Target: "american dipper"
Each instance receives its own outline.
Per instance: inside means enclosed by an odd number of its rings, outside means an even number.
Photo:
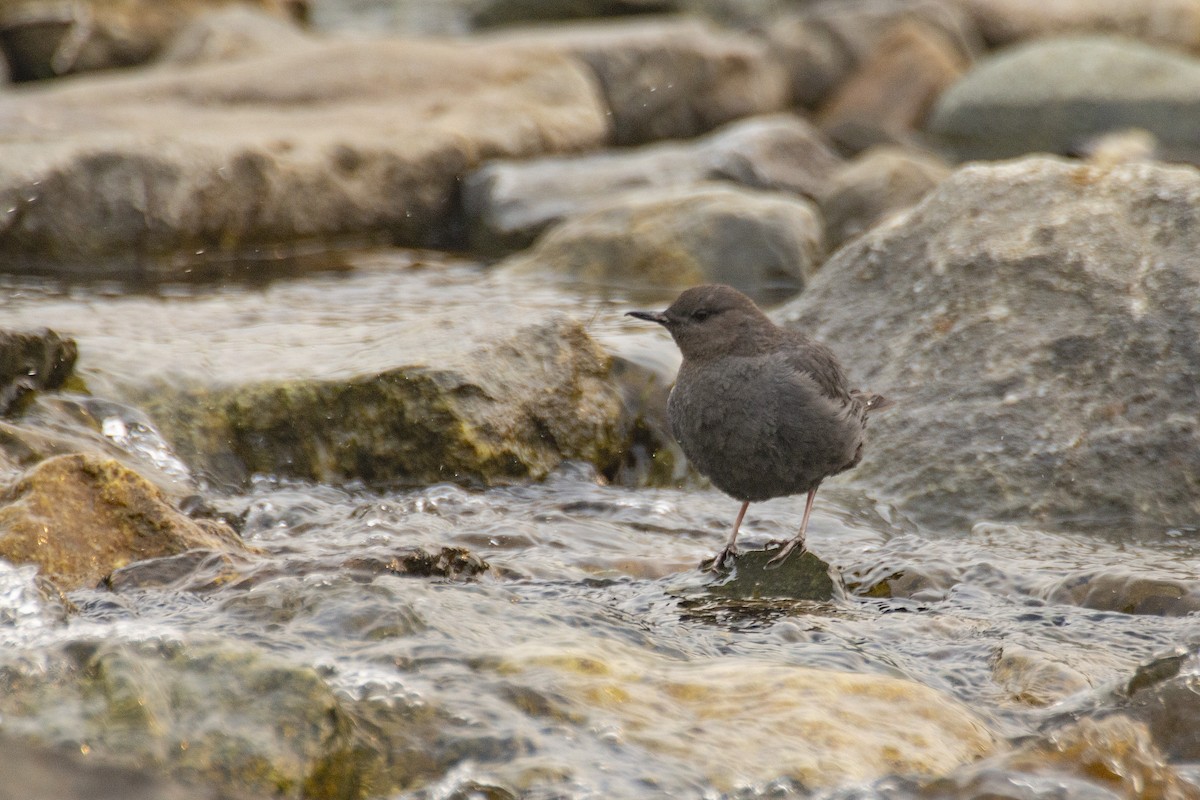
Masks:
[[[669,425],[689,461],[717,487],[742,503],[726,547],[706,567],[716,570],[737,553],[736,536],[750,502],[802,493],[808,493],[800,530],[769,563],[776,565],[797,549],[804,551],[805,534],[817,488],[823,479],[854,467],[862,458],[867,414],[892,405],[883,396],[849,389],[841,366],[830,349],[799,332],[776,326],[747,296],[727,285],[705,285],[686,290],[663,312],[631,311],[627,315],[664,325],[684,357],[668,402]]]

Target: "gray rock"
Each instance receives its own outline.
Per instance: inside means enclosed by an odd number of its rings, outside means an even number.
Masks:
[[[1,269],[29,271],[136,272],[142,276],[190,271],[237,256],[280,252],[301,241],[308,246],[370,241],[428,244],[449,236],[459,177],[487,158],[528,156],[598,146],[607,136],[603,107],[585,67],[560,55],[535,48],[422,41],[314,41],[306,45],[232,63],[156,69],[135,75],[82,77],[66,85],[0,96],[0,247],[6,255]]]
[[[798,197],[715,184],[678,188],[635,190],[615,197],[606,205],[552,227],[530,250],[514,255],[498,266],[520,272],[540,272],[596,285],[682,288],[701,283],[726,283],[749,293],[761,292],[762,288],[799,290],[819,266],[824,254],[822,224],[815,205]]]
[[[1096,135],[1127,128],[1142,128],[1157,137],[1165,155],[1193,160],[1200,156],[1194,121],[1200,113],[1200,60],[1154,48],[1132,40],[1110,37],[1076,37],[1037,41],[1015,47],[983,61],[941,96],[926,127],[960,158],[1003,158],[1034,151],[1066,154]]]
[[[826,240],[831,251],[889,217],[914,205],[950,174],[950,168],[934,156],[890,146],[880,146],[867,151],[832,176],[826,191],[818,200],[825,223]]]
[[[898,406],[872,422],[868,454],[851,478],[887,496],[920,521],[957,526],[988,518],[1069,523],[1191,525],[1200,514],[1200,425],[1195,412],[1200,385],[1200,353],[1194,332],[1200,328],[1200,171],[1136,163],[1107,170],[1045,158],[1030,158],[1008,164],[969,166],[956,172],[907,215],[848,244],[825,264],[801,297],[783,311],[784,318],[832,347],[853,372],[851,379],[895,398]]]
[[[1129,2],[1125,0],[998,0],[953,0],[954,4],[969,12],[975,20],[979,30],[991,47],[999,47],[1023,40],[1073,34],[1118,34],[1184,50],[1193,50],[1200,45],[1200,5],[1194,0],[1154,0],[1150,2]]]
[[[621,145],[639,144],[662,139],[691,138],[737,118],[783,110],[789,101],[786,75],[762,41],[748,35],[720,29],[700,20],[682,17],[640,18],[635,20],[551,26],[513,30],[483,39],[550,49],[578,58],[590,67],[603,92],[611,117],[611,141]]]
[[[550,225],[608,203],[613,193],[640,187],[683,187],[710,180],[725,180],[755,188],[772,189],[813,197],[822,193],[831,174],[843,164],[818,132],[804,120],[791,115],[770,115],[733,123],[706,137],[686,143],[664,143],[631,150],[615,150],[580,156],[560,156],[524,161],[494,161],[471,174],[464,183],[464,201],[473,248],[490,254],[525,248]]]

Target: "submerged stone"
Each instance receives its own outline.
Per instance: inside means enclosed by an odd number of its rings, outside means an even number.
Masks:
[[[719,579],[708,587],[708,592],[714,596],[751,600],[781,598],[827,602],[845,594],[840,578],[827,563],[811,552],[794,553],[778,564],[770,564],[771,559],[779,552],[775,549],[742,551],[735,558],[733,567],[726,577]]]
[[[0,415],[10,414],[20,409],[36,391],[60,389],[72,375],[78,354],[76,343],[71,338],[63,338],[51,329],[32,332],[0,330]]]

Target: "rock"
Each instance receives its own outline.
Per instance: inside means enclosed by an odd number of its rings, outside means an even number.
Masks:
[[[638,18],[633,21],[551,26],[516,30],[488,36],[483,40],[542,49],[547,48],[583,61],[590,67],[603,92],[611,118],[611,142],[620,145],[635,145],[662,139],[693,138],[734,119],[783,110],[789,101],[785,75],[763,42],[747,35],[719,29],[694,18]]]
[[[46,0],[17,0],[0,12],[0,47],[10,66],[15,81],[34,80],[74,73],[135,65],[151,60],[194,18],[210,10],[231,5],[229,0],[90,0],[68,4]],[[276,0],[238,0],[276,14],[282,19],[298,19],[302,14],[302,3]]]
[[[195,64],[205,62],[225,62],[301,46],[307,38],[303,30],[285,18],[243,5],[236,4],[199,15],[180,30],[163,50],[157,61],[166,64]]]
[[[0,415],[12,414],[24,406],[36,391],[61,389],[71,377],[78,354],[76,343],[48,329],[31,332],[12,331],[0,329]]]
[[[831,251],[894,215],[916,204],[950,174],[950,168],[934,156],[891,146],[880,146],[869,149],[832,176],[818,202],[825,222],[826,243]]]
[[[1172,761],[1193,762],[1200,760],[1200,732],[1193,722],[1200,713],[1200,674],[1197,670],[1197,650],[1194,644],[1190,649],[1161,657],[1143,666],[1124,688],[1119,701],[1124,712],[1147,726],[1157,747]]]
[[[1013,800],[1035,800],[1049,796],[1112,798],[1152,797],[1184,800],[1195,796],[1195,789],[1155,746],[1145,727],[1121,715],[1098,720],[1087,718],[1066,725],[1014,750],[962,768],[949,777],[921,785],[910,792],[889,792],[888,797],[945,800],[970,797],[1001,797]]]
[[[151,768],[95,763],[94,759],[80,753],[78,748],[50,746],[8,735],[0,735],[0,773],[4,778],[4,786],[0,786],[0,798],[6,800],[60,800],[67,798],[87,798],[91,800],[236,800],[239,796],[190,783],[174,782],[154,773]],[[9,790],[19,786],[19,794]]]
[[[1004,645],[994,654],[991,665],[991,679],[1006,691],[1015,702],[1036,707],[1042,707],[1054,704],[1074,694],[1091,688],[1092,684],[1086,675],[1053,655],[1018,645]]]
[[[1136,574],[1124,570],[1115,569],[1072,574],[1045,588],[1042,593],[1049,602],[1071,604],[1093,609],[1122,613],[1167,616],[1186,616],[1200,610],[1200,581],[1188,581]]]
[[[622,463],[633,423],[610,376],[611,360],[577,322],[561,319],[517,330],[513,335],[435,367],[415,365],[345,380],[280,380],[210,389],[156,390],[145,399],[146,409],[184,458],[223,482],[240,482],[255,472],[327,482],[365,481],[370,484],[420,484],[443,481],[491,484],[542,478],[566,458],[590,462],[602,472],[614,473]]]
[[[504,260],[498,267],[519,273],[540,272],[597,285],[645,286],[682,288],[699,283],[722,282],[752,293],[767,288],[799,290],[817,269],[824,255],[822,224],[815,205],[796,197],[773,192],[761,192],[721,185],[702,185],[694,187],[638,190],[615,196],[605,205],[553,227],[529,250]]]
[[[135,271],[140,278],[202,273],[205,263],[218,270],[232,256],[364,241],[428,244],[451,238],[459,178],[485,159],[536,155],[598,146],[608,134],[603,108],[585,68],[565,57],[534,48],[411,40],[314,40],[306,46],[230,63],[159,69],[126,76],[90,76],[34,91],[0,95],[0,242],[6,270],[97,274]]]
[[[159,636],[140,644],[74,640],[59,650],[38,654],[50,668],[32,669],[12,656],[5,658],[6,691],[0,701],[7,729],[50,744],[84,744],[92,763],[111,765],[154,765],[167,777],[214,789],[220,797],[340,798],[356,796],[363,786],[396,787],[389,779],[389,762],[400,779],[411,761],[399,736],[385,739],[396,751],[380,752],[367,734],[359,733],[352,715],[354,703],[341,697],[311,668],[293,665],[278,657],[214,644],[185,645]],[[408,715],[414,731],[428,727],[419,719],[438,715]]]
[[[822,129],[845,149],[856,151],[864,149],[860,144],[865,139],[884,141],[903,139],[922,127],[932,105],[943,92],[962,75],[967,65],[961,50],[939,29],[930,25],[908,20],[897,23],[881,37],[874,51],[836,90],[820,110],[818,119]]]
[[[1120,0],[955,0],[954,4],[969,12],[985,40],[993,47],[1000,47],[1024,40],[1074,34],[1116,34],[1140,39],[1149,43],[1187,50],[1200,48],[1200,5],[1194,0],[1153,0],[1149,2],[1132,3]]]
[[[1191,525],[1200,514],[1200,426],[1194,413],[1200,357],[1192,332],[1200,328],[1200,275],[1194,264],[1200,245],[1200,172],[1190,167],[1131,164],[1105,170],[1049,158],[1030,158],[1005,164],[967,166],[956,172],[906,215],[847,244],[828,261],[799,298],[782,311],[782,318],[832,346],[852,372],[852,380],[895,399],[898,407],[872,420],[865,458],[849,477],[931,525],[960,526],[984,519],[1072,524]]]
[[[1200,111],[1200,59],[1160,50],[1135,41],[1110,37],[1075,37],[1035,41],[1019,45],[982,61],[942,95],[931,115],[926,129],[961,158],[998,159],[1034,151],[1066,154],[1096,135],[1133,127],[1144,129],[1157,138],[1166,157],[1195,160],[1200,156],[1191,121]]]
[[[663,143],[630,150],[612,150],[594,154],[515,161],[493,161],[471,174],[464,183],[464,200],[473,248],[491,254],[527,248],[548,226],[610,202],[612,193],[634,188],[691,186],[708,180],[723,180],[755,188],[772,189],[814,197],[824,192],[827,181],[842,162],[812,125],[793,115],[774,115],[735,122],[704,138],[685,143]]]
[[[993,737],[971,711],[950,697],[914,682],[880,675],[846,673],[727,655],[718,660],[695,657],[679,660],[614,644],[603,652],[528,644],[516,645],[502,656],[501,670],[523,684],[533,686],[553,712],[609,732],[618,741],[630,740],[654,753],[658,763],[669,765],[679,758],[690,772],[697,763],[708,767],[699,777],[724,794],[742,786],[761,786],[778,778],[797,780],[809,791],[861,783],[892,773],[939,775],[992,751]],[[673,752],[686,743],[688,754]]]
[[[798,11],[782,16],[770,25],[767,35],[772,51],[788,71],[793,102],[814,109],[827,101],[833,91],[856,71],[875,57],[880,45],[899,26],[914,24],[926,31],[939,31],[957,50],[961,58],[969,60],[981,49],[971,16],[952,4],[938,0],[840,0],[806,5]]]
[[[645,14],[661,14],[680,10],[678,0],[487,0],[479,5],[472,18],[473,26],[483,28],[535,22],[546,22]]]
[[[770,564],[770,560],[778,553],[778,548],[762,550],[749,550],[739,553],[729,574],[716,580],[707,589],[709,596],[754,601],[779,599],[829,602],[845,596],[845,588],[840,578],[827,563],[808,551],[791,556],[778,565]]]
[[[36,465],[0,495],[0,556],[14,564],[37,563],[42,574],[66,590],[95,586],[108,572],[135,561],[201,548],[246,552],[236,533],[219,523],[191,520],[171,506],[159,489],[114,460],[81,454],[54,457]]]

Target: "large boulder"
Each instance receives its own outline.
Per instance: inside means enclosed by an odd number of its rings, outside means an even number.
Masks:
[[[1195,412],[1200,389],[1200,260],[1200,171],[1142,163],[1105,169],[1048,158],[1031,158],[1014,162],[961,168],[907,215],[848,244],[826,263],[802,296],[782,311],[783,319],[835,347],[858,383],[897,399],[897,407],[872,420],[865,459],[850,476],[892,499],[915,517],[934,524],[961,525],[988,518],[1066,523],[1192,525],[1200,512],[1200,423]]]
[[[176,509],[159,490],[135,472],[110,459],[83,454],[56,456],[36,465],[0,495],[0,557],[17,564],[30,563],[38,565],[43,575],[65,590],[94,586],[109,573],[132,562],[197,549],[246,551],[239,537],[228,527],[212,521],[190,519]]]
[[[795,292],[819,267],[825,253],[822,222],[815,205],[801,198],[777,192],[763,192],[717,184],[678,188],[636,190],[614,196],[605,204],[550,229],[532,248],[501,262],[500,268],[520,273],[538,272],[595,285],[631,285],[660,288],[683,288],[700,283],[726,283],[755,294],[764,289]]]
[[[425,245],[450,236],[460,177],[487,158],[528,156],[596,147],[609,137],[604,106],[585,67],[567,57],[531,46],[423,41],[315,41],[235,62],[149,70],[133,75],[87,77],[33,91],[0,95],[0,243],[6,270],[136,271],[140,276],[189,271],[239,255],[278,251],[276,245],[385,241]]]
[[[1192,160],[1200,158],[1200,147],[1196,140],[1194,120],[1200,112],[1200,59],[1155,48],[1134,40],[1113,37],[1087,36],[1039,40],[1016,46],[980,62],[942,95],[931,113],[926,129],[962,158],[1002,158],[1038,151],[1063,154],[1073,152],[1088,140],[1102,133],[1129,128],[1141,128],[1156,136],[1165,155]]]
[[[513,30],[484,39],[537,48],[548,48],[580,60],[590,67],[603,92],[611,116],[613,142],[620,145],[640,144],[661,139],[691,138],[737,118],[783,110],[789,101],[786,75],[762,41],[745,34],[721,29],[697,19],[665,17]]]
[[[185,460],[222,481],[237,483],[255,472],[338,483],[361,481],[373,484],[419,484],[443,481],[495,483],[542,478],[565,459],[583,459],[611,477],[623,467],[636,426],[611,375],[612,360],[577,322],[557,318],[465,353],[444,356],[438,366],[410,365],[356,378],[272,380],[223,387],[150,389],[144,406]]]
[[[464,201],[473,247],[491,253],[523,249],[552,224],[608,203],[615,193],[634,188],[691,186],[706,181],[723,180],[755,188],[776,190],[814,197],[821,195],[832,175],[843,163],[814,127],[794,115],[771,115],[735,122],[707,136],[688,142],[673,142],[574,156],[556,156],[519,161],[505,160],[492,162],[471,174],[464,183]]]

